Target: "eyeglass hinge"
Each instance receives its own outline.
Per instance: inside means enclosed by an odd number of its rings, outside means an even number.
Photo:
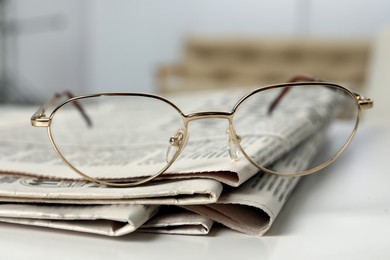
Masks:
[[[41,127],[47,127],[49,125],[50,119],[44,114],[36,114],[31,118],[31,122],[32,126]]]
[[[362,110],[370,109],[372,108],[374,103],[372,99],[360,96],[361,95],[357,95],[357,99],[360,107],[361,107]]]

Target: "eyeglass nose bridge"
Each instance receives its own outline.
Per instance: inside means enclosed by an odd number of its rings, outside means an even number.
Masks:
[[[205,112],[198,112],[185,115],[184,116],[184,120],[187,125],[188,123],[188,122],[197,120],[214,118],[225,119],[226,119],[230,122],[228,123],[232,123],[232,118],[233,114],[232,112],[218,111],[207,111]]]
[[[229,123],[229,124],[226,130],[227,140],[227,144],[229,155],[232,161],[236,161],[238,157],[238,153],[241,149],[240,145],[239,144],[241,140],[240,136],[236,134],[233,125],[233,116],[234,112],[216,111],[209,111],[205,112],[200,112],[189,114],[184,116],[186,127],[188,126],[188,122],[197,120],[206,119],[227,119]]]

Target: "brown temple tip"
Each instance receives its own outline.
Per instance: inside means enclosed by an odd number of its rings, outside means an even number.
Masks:
[[[288,81],[288,83],[301,82],[307,82],[318,81],[314,76],[307,74],[298,74],[294,76]],[[268,115],[271,115],[273,110],[274,110],[280,101],[283,97],[289,90],[291,88],[287,87],[283,89],[279,94],[272,102],[268,109]]]
[[[79,111],[87,123],[87,124],[90,128],[92,126],[92,122],[91,120],[79,102],[77,100],[73,102],[72,102]],[[63,96],[67,96],[70,100],[70,98],[74,98],[75,96],[71,91],[67,90],[66,90],[61,93],[56,93],[56,96],[60,97]]]
[[[313,76],[309,74],[298,74],[294,76],[287,82],[293,83],[294,82],[299,82],[303,81],[307,82],[316,81],[318,80]]]

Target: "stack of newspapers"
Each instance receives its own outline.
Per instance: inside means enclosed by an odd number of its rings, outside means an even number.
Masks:
[[[121,188],[103,186],[83,179],[64,164],[51,146],[44,128],[35,128],[30,125],[30,117],[38,107],[2,107],[0,127],[0,221],[3,222],[98,234],[109,236],[120,236],[135,232],[154,232],[172,234],[207,235],[215,222],[237,231],[254,236],[261,236],[269,229],[301,177],[281,177],[261,172],[241,155],[234,162],[230,159],[226,146],[226,126],[221,127],[213,121],[203,123],[195,122],[190,128],[191,138],[180,157],[158,180],[137,187]],[[275,122],[274,126],[282,139],[290,143],[292,138],[306,144],[300,146],[304,151],[291,153],[294,160],[304,164],[318,151],[318,141],[324,133],[311,123],[304,125],[294,125]],[[229,110],[241,93],[218,92],[188,96],[183,94],[172,97],[174,103],[186,111],[219,110]],[[332,113],[330,104],[308,99],[306,103],[308,111],[327,108],[330,118]],[[300,131],[313,131],[309,138],[300,138]],[[125,165],[132,171],[137,172],[137,165]],[[151,123],[143,128],[153,129],[159,127]],[[279,160],[276,164],[288,164],[290,160]],[[148,161],[147,151],[143,156]]]

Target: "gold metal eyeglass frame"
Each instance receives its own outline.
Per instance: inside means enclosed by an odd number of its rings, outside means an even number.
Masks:
[[[31,118],[31,124],[36,127],[46,127],[50,142],[53,147],[62,160],[75,172],[87,180],[104,185],[118,187],[131,187],[140,185],[148,182],[156,178],[165,172],[175,161],[181,153],[185,145],[185,141],[188,135],[187,132],[189,122],[209,118],[228,119],[228,134],[234,144],[247,160],[260,170],[272,174],[282,176],[301,176],[313,173],[324,168],[336,160],[344,151],[351,142],[357,130],[361,115],[361,111],[372,108],[373,106],[373,100],[365,97],[342,86],[333,83],[323,82],[310,77],[298,77],[287,83],[279,84],[267,86],[256,89],[244,96],[235,104],[230,112],[224,111],[211,111],[186,114],[181,111],[176,105],[163,97],[154,94],[138,93],[101,93],[74,97],[70,92],[66,92],[56,95],[51,99],[45,103],[35,112]],[[172,136],[169,140],[171,146],[175,147],[176,151],[165,167],[155,174],[141,180],[129,182],[113,182],[101,179],[94,178],[85,174],[72,165],[62,154],[56,145],[53,139],[51,129],[51,122],[57,111],[63,106],[71,102],[75,105],[89,126],[94,126],[87,114],[81,106],[78,101],[84,99],[104,96],[138,96],[152,98],[162,101],[174,108],[180,115],[183,121],[184,127],[183,131],[176,134],[176,136]],[[259,165],[245,152],[240,143],[240,137],[235,132],[233,124],[233,117],[236,110],[243,101],[255,94],[270,89],[283,88],[279,95],[273,102],[269,108],[269,114],[274,108],[290,88],[296,86],[304,86],[306,85],[319,85],[342,90],[353,98],[356,103],[358,111],[355,126],[349,138],[342,148],[331,158],[319,165],[306,171],[291,174],[287,174],[276,172]],[[46,112],[51,106],[55,106],[49,116]],[[56,104],[66,96],[66,100],[56,106]],[[303,79],[306,81],[299,82]]]

